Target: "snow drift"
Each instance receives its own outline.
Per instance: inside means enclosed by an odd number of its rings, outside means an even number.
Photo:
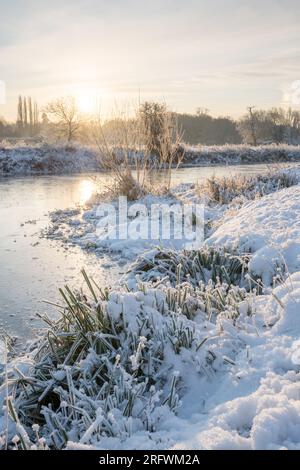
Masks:
[[[264,284],[270,284],[273,278],[279,270],[286,270],[292,273],[300,269],[300,188],[298,185],[281,190],[252,202],[247,203],[232,216],[228,215],[225,220],[207,241],[208,245],[221,246],[240,251],[242,253],[249,252],[253,254],[250,267],[254,274],[262,277]]]

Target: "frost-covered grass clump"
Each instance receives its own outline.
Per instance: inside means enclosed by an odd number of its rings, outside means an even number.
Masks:
[[[250,295],[241,289],[224,286],[210,286],[204,295],[204,287],[181,284],[174,287],[161,285],[158,289],[146,284],[140,284],[136,290],[131,292],[125,288],[113,291],[99,289],[83,272],[90,294],[72,291],[67,287],[61,291],[64,301],[59,320],[55,321],[45,317],[49,330],[32,352],[28,367],[23,371],[16,367],[9,369],[7,385],[4,374],[0,398],[5,402],[5,387],[9,387],[9,397],[7,401],[9,417],[8,447],[24,449],[45,447],[62,449],[74,442],[84,445],[105,446],[106,439],[126,440],[135,433],[143,433],[145,443],[149,439],[155,446],[159,446],[159,441],[155,442],[155,434],[164,426],[164,421],[174,419],[188,391],[188,384],[192,374],[195,382],[204,376],[210,377],[233,363],[239,341],[232,336],[231,328],[221,327],[220,318],[232,324],[247,322],[252,313]]]
[[[198,187],[198,192],[200,196],[205,196],[208,200],[210,202],[221,204],[228,204],[237,198],[251,199],[255,199],[274,192],[284,188],[288,188],[298,183],[298,180],[294,174],[287,172],[280,171],[272,173],[268,175],[262,175],[247,177],[239,176],[221,177],[223,178],[214,177],[206,179],[204,183]]]
[[[233,319],[239,317],[239,304],[248,298],[248,293],[261,294],[263,289],[260,279],[252,278],[248,269],[248,265],[251,258],[250,254],[240,255],[227,250],[203,246],[201,250],[179,251],[160,249],[151,251],[140,257],[131,267],[125,278],[130,285],[136,285],[136,282],[150,282],[154,286],[167,286],[171,295],[170,305],[179,305],[182,311],[189,318],[193,318],[193,312],[199,308],[206,313],[209,320],[226,311],[229,318]],[[251,315],[251,309],[247,312]]]
[[[129,277],[136,276],[143,281],[157,281],[167,278],[173,286],[182,282],[187,282],[196,287],[200,282],[207,283],[209,280],[215,284],[219,282],[241,286],[249,283],[246,277],[250,255],[239,255],[233,251],[217,248],[204,246],[198,250],[179,251],[167,249],[160,249],[152,250],[140,256],[137,260],[130,268]]]

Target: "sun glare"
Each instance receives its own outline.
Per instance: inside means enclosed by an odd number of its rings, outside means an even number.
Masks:
[[[103,99],[103,93],[98,90],[78,90],[80,91],[75,91],[74,93],[79,111],[86,114],[93,114],[98,113],[101,100],[102,97]]]

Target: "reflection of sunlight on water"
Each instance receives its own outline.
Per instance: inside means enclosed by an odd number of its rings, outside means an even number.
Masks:
[[[95,183],[91,180],[86,179],[81,181],[80,180],[79,188],[79,192],[80,204],[84,204],[90,199],[93,194],[95,190]]]

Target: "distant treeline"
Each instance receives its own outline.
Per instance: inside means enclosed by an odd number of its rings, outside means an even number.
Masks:
[[[193,145],[201,144],[210,145],[237,144],[242,143],[243,139],[238,129],[238,123],[228,117],[222,117],[214,118],[206,111],[194,115],[190,114],[177,114],[177,119],[180,130],[181,129],[183,136],[183,140],[187,143]]]
[[[262,144],[275,143],[300,144],[300,111],[290,109],[274,108],[267,110],[261,110],[254,107],[249,107],[246,112],[240,119],[236,120],[226,116],[222,117],[212,117],[207,109],[199,108],[195,114],[170,113],[176,120],[184,142],[191,145],[217,145],[246,143],[254,146]],[[76,106],[74,99],[59,99],[47,105],[41,114],[41,120],[39,116],[39,111],[37,103],[33,101],[31,97],[24,97],[20,96],[18,100],[16,122],[10,123],[0,116],[0,139],[11,138],[41,138],[45,140],[62,138],[66,137],[68,141],[73,140],[85,143],[89,140],[89,133],[93,120],[81,116]],[[152,122],[159,122],[159,109],[166,109],[164,105],[157,103],[143,103],[141,107],[150,107],[152,115],[154,109],[154,121],[152,116]],[[120,119],[106,122],[105,128],[114,127]]]
[[[187,114],[177,114],[178,123],[183,133],[184,142],[194,145],[200,144],[209,145],[238,144],[244,143],[256,146],[260,144],[277,143],[281,143],[296,144],[300,143],[300,112],[296,110],[279,108],[273,108],[269,110],[257,110],[250,106],[244,116],[238,120],[234,120],[229,117],[220,117],[214,118],[205,110],[199,110],[195,115]]]

